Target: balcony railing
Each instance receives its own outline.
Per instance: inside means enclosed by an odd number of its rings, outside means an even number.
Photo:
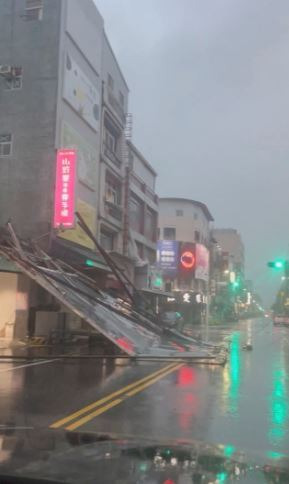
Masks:
[[[111,216],[112,217],[119,221],[123,220],[122,219],[122,207],[111,202],[105,199],[104,200],[106,208],[107,215]]]
[[[103,151],[104,155],[112,161],[116,166],[120,168],[121,164],[121,160],[118,157],[108,146],[109,145],[104,144]]]
[[[141,180],[133,173],[132,172],[131,179],[132,183],[136,186],[152,201],[156,204],[158,204],[158,197],[152,189],[150,188]]]
[[[145,193],[147,197],[151,199],[151,201],[152,201],[156,204],[158,204],[158,198],[156,194],[150,189],[147,186],[145,192]]]

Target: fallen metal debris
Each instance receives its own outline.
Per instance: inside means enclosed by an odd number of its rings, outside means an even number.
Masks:
[[[103,335],[129,356],[147,358],[159,358],[163,359],[172,358],[188,359],[193,361],[210,362],[216,364],[223,364],[226,360],[226,352],[219,346],[198,342],[175,331],[168,331],[158,327],[155,321],[136,311],[132,304],[113,298],[95,287],[95,282],[59,259],[52,258],[34,243],[21,240],[17,237],[10,222],[5,233],[5,237],[0,239],[0,254],[16,264],[20,270],[50,293],[60,302],[85,321],[98,332]]]

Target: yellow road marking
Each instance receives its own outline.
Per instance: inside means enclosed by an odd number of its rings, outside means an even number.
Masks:
[[[173,372],[182,366],[183,366],[182,362],[181,364],[175,365],[166,371],[155,377],[143,384],[138,386],[131,391],[125,394],[123,398],[116,399],[103,406],[97,410],[85,416],[73,423],[64,428],[69,431],[72,431],[82,426],[96,417],[101,414],[104,413],[115,406],[121,403],[126,398],[134,395],[140,392],[147,387],[153,384],[168,374]]]
[[[184,365],[182,364],[180,364],[170,369],[164,373],[157,377],[156,377],[149,381],[126,393],[127,396],[132,396],[141,391],[147,387],[151,385],[168,374],[176,370],[182,366]]]
[[[71,431],[83,425],[97,416],[107,411],[111,408],[117,405],[122,402],[122,399],[118,398],[120,399],[116,399],[111,402],[88,415],[78,420],[74,423],[70,424],[68,427],[64,428]]]
[[[130,384],[92,403],[71,414],[64,418],[57,421],[50,425],[50,428],[58,428],[77,418],[112,399],[131,389],[164,372],[170,368],[176,365],[176,363],[172,363],[150,374],[145,377]]]

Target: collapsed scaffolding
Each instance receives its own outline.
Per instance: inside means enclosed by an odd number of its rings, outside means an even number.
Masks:
[[[127,297],[125,301],[114,297],[97,287],[95,281],[89,277],[60,259],[51,256],[36,243],[32,241],[19,239],[16,234],[10,222],[1,230],[0,243],[0,254],[8,260],[14,263],[20,270],[54,297],[61,303],[87,323],[96,331],[116,345],[122,353],[134,358],[173,359],[189,360],[197,362],[216,364],[225,364],[227,351],[225,346],[198,341],[181,333],[174,329],[161,326],[158,322],[157,317],[146,308],[141,294],[133,285],[104,249],[100,246],[80,215],[77,214],[79,225],[93,241],[95,245],[119,281]]]

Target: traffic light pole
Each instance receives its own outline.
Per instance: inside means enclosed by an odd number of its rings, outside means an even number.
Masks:
[[[206,284],[206,303],[205,322],[205,339],[206,343],[208,341],[209,323],[210,304],[209,284],[209,281],[207,281]]]

